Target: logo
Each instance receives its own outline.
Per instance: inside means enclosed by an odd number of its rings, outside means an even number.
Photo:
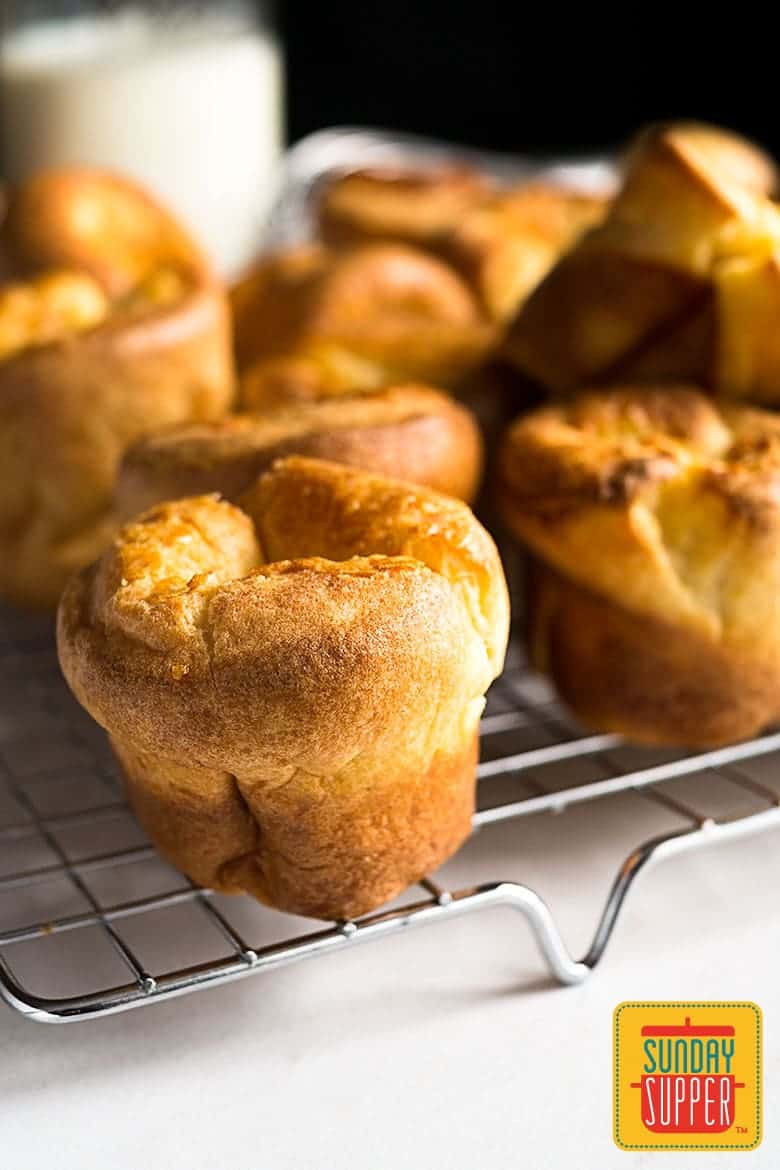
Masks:
[[[762,1017],[760,1008],[749,1002],[624,1002],[614,1011],[614,1140],[624,1150],[663,1149],[690,1150],[722,1149],[745,1150],[757,1148],[762,1138]]]

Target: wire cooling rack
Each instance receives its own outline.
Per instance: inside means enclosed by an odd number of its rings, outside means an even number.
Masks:
[[[693,755],[626,748],[615,736],[585,734],[558,704],[547,685],[525,669],[518,642],[512,642],[505,672],[491,690],[482,724],[479,799],[474,831],[508,820],[570,813],[587,802],[605,814],[619,793],[634,792],[643,803],[662,807],[670,831],[635,846],[618,870],[584,957],[573,959],[544,900],[531,888],[511,879],[451,890],[428,878],[390,907],[356,921],[324,925],[253,906],[253,914],[241,913],[249,900],[229,898],[197,888],[158,857],[124,802],[121,781],[104,735],[69,694],[57,667],[51,622],[0,610],[0,994],[13,1007],[38,1022],[64,1022],[111,1014],[398,933],[501,906],[524,916],[553,977],[563,984],[579,984],[600,961],[633,882],[650,863],[716,841],[780,825],[780,731],[728,748]],[[276,245],[309,235],[318,185],[328,172],[360,164],[462,159],[507,180],[540,175],[583,187],[609,187],[614,173],[607,160],[537,162],[486,155],[420,139],[358,128],[319,131],[288,151],[279,197],[266,236]],[[715,815],[714,806],[732,807],[722,788],[736,793],[738,812]]]
[[[157,857],[124,803],[120,780],[103,733],[72,699],[58,671],[50,622],[0,611],[0,677],[4,683],[0,712],[0,992],[7,1003],[32,1019],[49,1022],[72,1021],[122,1011],[382,938],[412,926],[424,926],[496,907],[513,909],[525,917],[553,977],[565,985],[581,982],[601,958],[633,881],[650,863],[713,840],[759,831],[780,823],[780,731],[728,748],[690,755],[625,749],[613,735],[583,733],[557,703],[545,682],[526,670],[516,641],[511,647],[506,671],[491,690],[481,732],[482,757],[475,830],[510,819],[564,812],[583,802],[603,802],[618,793],[632,791],[672,813],[676,825],[670,832],[638,845],[620,866],[586,954],[579,960],[570,956],[548,906],[532,888],[509,879],[451,891],[426,878],[401,904],[354,921],[324,925],[257,907],[258,936],[268,938],[267,923],[283,928],[283,936],[268,944],[246,936],[237,922],[242,898],[219,897],[196,887]],[[743,806],[739,815],[719,818],[705,811],[716,771],[721,783],[737,789]],[[672,783],[682,777],[696,777],[693,800],[679,798]],[[579,782],[585,759],[592,779]],[[160,954],[160,938],[167,940],[167,954]]]

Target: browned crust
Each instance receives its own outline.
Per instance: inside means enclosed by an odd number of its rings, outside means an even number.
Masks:
[[[386,784],[379,773],[370,787],[334,782],[322,790],[314,777],[302,775],[254,800],[251,788],[229,774],[172,764],[141,755],[115,741],[114,748],[124,770],[129,798],[138,819],[164,857],[201,884],[228,893],[246,893],[289,913],[331,920],[358,917],[392,898],[444,862],[469,835],[474,806],[477,736],[455,756],[435,756],[426,771],[396,772]]]
[[[686,353],[681,361],[677,341],[681,327],[698,315],[709,292],[708,283],[697,275],[673,270],[650,260],[586,242],[564,255],[531,294],[507,332],[502,349],[507,359],[521,370],[556,391],[569,394],[592,382],[633,375],[633,362],[645,363],[653,350],[662,350],[662,359],[670,369],[676,365],[698,378],[705,378],[712,366],[711,354]]]
[[[268,469],[277,458],[297,454],[337,462],[424,485],[469,501],[475,496],[481,475],[482,447],[479,429],[471,413],[443,394],[425,387],[401,386],[366,396],[346,396],[332,400],[285,406],[256,415],[236,415],[211,423],[178,425],[137,442],[123,457],[117,488],[117,510],[126,518],[161,500],[216,491],[235,501],[259,474]]]
[[[340,247],[379,240],[396,240],[436,248],[445,235],[454,228],[462,215],[483,198],[489,190],[489,182],[476,171],[466,166],[444,166],[415,169],[385,166],[361,169],[337,176],[326,183],[320,197],[318,212],[320,234],[328,244]]]
[[[498,475],[508,509],[531,515],[555,516],[592,505],[630,506],[658,485],[698,470],[704,487],[718,491],[740,515],[751,515],[756,525],[780,519],[780,417],[765,410],[714,402],[692,386],[669,386],[621,387],[583,392],[564,406],[543,407],[517,419],[505,434]]]
[[[464,504],[427,490],[314,459],[280,460],[244,498],[244,511],[209,496],[162,505],[127,526],[96,566],[73,579],[63,595],[58,618],[58,645],[63,672],[78,699],[111,734],[129,771],[134,802],[163,849],[197,877],[253,892],[286,907],[338,917],[375,906],[458,844],[468,827],[474,779],[474,743],[485,690],[501,668],[508,630],[508,598],[496,548]],[[198,862],[198,847],[211,824],[212,844]],[[236,792],[249,812],[241,815]]]
[[[638,615],[577,585],[536,560],[531,570],[528,598],[528,637],[532,663],[549,674],[564,701],[587,726],[619,734],[642,744],[709,748],[749,738],[780,717],[780,670],[777,663],[715,643],[673,624]]]
[[[662,481],[677,473],[688,451],[699,453],[701,457],[714,459],[732,447],[733,435],[718,407],[693,386],[619,387],[584,392],[564,405],[543,407],[517,419],[505,434],[498,471],[507,507],[550,514],[590,503],[628,504],[647,485]],[[765,421],[770,430],[778,429],[771,415]]]

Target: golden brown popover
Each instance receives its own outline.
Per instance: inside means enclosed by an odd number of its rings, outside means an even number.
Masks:
[[[473,414],[445,394],[423,386],[403,385],[367,395],[346,395],[339,398],[287,404],[258,413],[233,415],[213,422],[177,424],[141,439],[126,452],[121,465],[117,487],[117,511],[124,520],[161,501],[216,491],[233,501],[278,458],[295,454],[346,464],[391,477],[414,482],[471,502],[479,486],[482,464],[482,438]]]
[[[734,182],[759,194],[773,196],[778,190],[778,168],[774,160],[759,146],[732,131],[713,125],[692,121],[678,121],[653,125],[640,132],[630,146],[628,158],[630,163],[631,155],[646,148],[647,137],[655,138],[662,133],[668,142],[675,143],[683,155],[692,147],[700,157],[709,157],[718,172],[727,176]]]
[[[412,247],[388,242],[338,252],[316,244],[299,247],[263,259],[231,293],[243,407],[264,408],[288,397],[311,397],[368,390],[403,381],[425,381],[450,388],[466,377],[483,359],[495,334],[463,280],[445,262]]]
[[[58,627],[60,662],[75,696],[108,731],[125,772],[130,798],[139,819],[165,857],[199,882],[226,892],[247,892],[286,911],[330,919],[360,915],[390,898],[448,857],[469,833],[474,797],[478,725],[486,688],[501,670],[508,631],[508,600],[500,561],[493,542],[465,504],[421,488],[331,463],[294,457],[279,461],[243,496],[242,509],[209,495],[156,506],[125,526],[98,563],[70,581],[60,604]]]
[[[528,619],[532,663],[550,674],[564,699],[587,724],[651,744],[710,746],[748,737],[780,717],[780,417],[758,409],[713,402],[697,390],[680,386],[585,393],[565,405],[542,408],[516,421],[507,434],[499,462],[499,495],[507,525],[529,547],[534,559]]]
[[[70,170],[43,173],[10,192],[0,233],[0,263],[5,284],[0,286],[0,460],[3,478],[0,505],[0,595],[20,603],[54,605],[69,574],[98,555],[113,529],[111,510],[116,469],[123,449],[143,432],[166,422],[219,417],[229,405],[234,389],[226,298],[200,252],[168,214],[128,181],[98,171]]]
[[[643,134],[628,159],[623,184],[603,225],[586,234],[559,262],[526,301],[505,339],[505,354],[517,367],[556,391],[569,392],[594,381],[692,379],[726,395],[768,402],[780,401],[780,217],[780,211],[763,192],[770,179],[766,157],[749,145],[701,127],[662,126]]]
[[[423,168],[381,166],[361,169],[332,177],[323,187],[318,206],[319,233],[326,243],[338,246],[380,241],[404,242],[424,247],[438,248],[463,215],[491,189],[488,180],[477,171],[465,165],[440,165]]]
[[[604,218],[608,207],[608,196],[579,192],[558,184],[540,182],[524,184],[495,194],[476,205],[459,218],[447,242],[447,255],[476,290],[488,315],[497,322],[507,322],[515,315],[520,306],[565,250],[572,246],[579,236]]]

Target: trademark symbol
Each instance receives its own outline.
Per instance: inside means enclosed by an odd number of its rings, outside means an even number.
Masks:
[[[735,1131],[740,1134],[748,1134],[748,1127],[737,1125],[735,1127]]]

